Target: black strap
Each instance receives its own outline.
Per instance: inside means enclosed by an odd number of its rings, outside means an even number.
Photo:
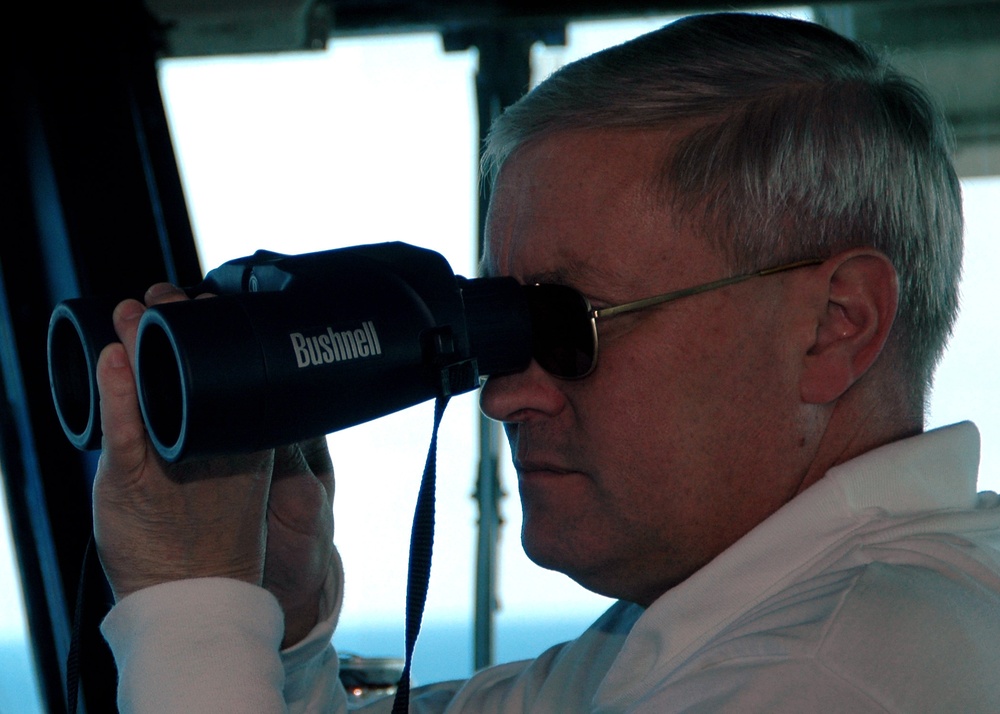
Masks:
[[[80,651],[81,633],[87,580],[86,575],[92,565],[91,561],[96,557],[93,532],[91,532],[83,555],[80,575],[77,588],[75,608],[71,631],[70,647],[67,655],[66,674],[67,710],[68,714],[76,714],[78,705],[80,671]]]
[[[412,657],[421,624],[429,581],[434,533],[436,473],[436,452],[438,432],[448,397],[439,397],[436,402],[432,436],[414,514],[410,546],[406,603],[405,652],[404,668],[396,692],[392,714],[407,714],[409,708],[410,676]]]

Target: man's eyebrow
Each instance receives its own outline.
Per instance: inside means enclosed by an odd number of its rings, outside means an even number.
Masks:
[[[571,286],[582,291],[611,289],[615,286],[622,286],[622,277],[618,275],[612,270],[605,266],[577,260],[571,260],[559,268],[530,274],[525,277],[525,283],[551,283]]]

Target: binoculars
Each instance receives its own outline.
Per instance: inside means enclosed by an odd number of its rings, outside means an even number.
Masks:
[[[134,370],[142,415],[151,443],[166,462],[269,448],[333,432],[433,399],[476,389],[484,376],[526,369],[532,354],[532,320],[523,289],[513,278],[467,278],[456,276],[441,254],[397,241],[294,255],[263,251],[227,262],[206,274],[202,283],[184,290],[191,296],[210,292],[214,297],[157,305],[146,310],[138,325]],[[113,302],[96,298],[74,298],[57,304],[49,322],[47,352],[51,391],[62,429],[72,444],[82,450],[100,448],[100,408],[95,369],[101,350],[117,338],[112,325]]]

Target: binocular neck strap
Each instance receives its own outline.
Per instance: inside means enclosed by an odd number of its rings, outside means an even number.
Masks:
[[[409,708],[410,678],[412,656],[419,632],[425,604],[429,581],[433,545],[435,521],[436,458],[438,432],[448,397],[441,396],[436,399],[432,435],[415,508],[411,534],[406,602],[405,647],[404,668],[396,690],[392,714],[407,714]]]

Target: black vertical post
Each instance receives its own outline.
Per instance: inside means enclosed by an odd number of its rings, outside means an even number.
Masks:
[[[190,285],[201,276],[159,90],[156,66],[158,30],[139,0],[110,0],[100,3],[23,3],[19,21],[0,49],[0,89],[5,109],[0,115],[0,212],[4,217],[0,247],[0,387],[3,396],[0,424],[0,459],[44,710],[56,714],[66,711],[67,665],[84,552],[91,532],[91,492],[96,455],[79,453],[68,444],[55,415],[48,384],[46,340],[48,318],[56,302],[77,295],[140,296],[147,285],[164,279]],[[81,711],[115,712],[116,671],[96,626],[111,605],[107,585],[98,567],[83,582],[86,607],[79,622]]]

